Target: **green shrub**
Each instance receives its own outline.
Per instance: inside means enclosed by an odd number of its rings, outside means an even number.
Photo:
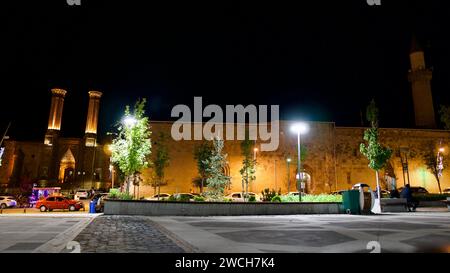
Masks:
[[[277,202],[281,203],[282,201],[281,197],[278,195],[274,196],[271,200],[271,202]]]
[[[277,192],[273,189],[272,188],[272,192],[268,187],[261,192],[262,196],[262,201],[267,202],[271,202],[271,201],[275,196],[280,195],[281,195],[281,189]]]
[[[325,203],[338,203],[342,202],[342,197],[343,196],[339,195],[319,194],[321,195],[305,195],[301,197],[302,202]],[[297,195],[283,195],[285,196],[281,196],[281,201],[284,202],[299,202],[299,196]]]
[[[120,192],[118,189],[110,189],[109,193],[108,198],[114,199],[118,199],[118,194],[119,196]]]
[[[195,196],[194,201],[197,202],[205,202],[205,198],[201,196]]]
[[[177,201],[177,198],[173,195],[172,195],[166,200],[173,202]]]
[[[120,192],[117,196],[118,199],[123,200],[132,200],[134,199],[133,195],[129,194],[128,194],[125,192],[121,193]]]
[[[182,202],[190,202],[190,197],[186,195],[182,195],[178,197],[177,200],[177,201]]]
[[[253,195],[251,195],[248,200],[248,202],[256,202],[256,197]]]

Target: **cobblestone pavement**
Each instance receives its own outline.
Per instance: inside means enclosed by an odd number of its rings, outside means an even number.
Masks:
[[[170,232],[166,231],[147,217],[131,216],[101,216],[96,218],[93,222],[76,237],[75,241],[80,243],[81,247],[81,253],[178,253],[191,252],[189,246],[185,245],[175,237],[171,237]]]

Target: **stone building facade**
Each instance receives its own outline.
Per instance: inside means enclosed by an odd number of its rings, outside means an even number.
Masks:
[[[302,144],[306,147],[307,155],[302,165],[303,171],[308,174],[307,193],[324,193],[351,188],[355,183],[366,183],[375,188],[376,183],[375,174],[368,166],[368,161],[359,151],[359,147],[363,140],[364,128],[356,128],[336,127],[334,123],[310,123],[310,132],[302,137]],[[435,178],[427,169],[423,159],[423,154],[431,149],[436,151],[441,147],[448,151],[449,131],[418,129],[380,129],[380,141],[395,152],[386,169],[381,172],[381,179],[383,188],[387,188],[392,178],[396,178],[396,183],[399,188],[407,183],[416,186],[424,187],[431,192],[438,192],[438,186]],[[280,190],[284,193],[296,191],[296,175],[297,137],[290,132],[292,122],[280,121],[280,144],[278,150],[271,152],[257,152],[256,180],[250,183],[249,190],[258,193],[267,188]],[[198,175],[194,154],[195,146],[201,144],[201,141],[182,141],[178,142],[169,137],[166,144],[169,149],[170,163],[166,170],[165,184],[161,187],[161,192],[169,193],[182,192],[200,192],[192,183]],[[238,192],[242,190],[242,182],[240,172],[243,157],[241,156],[240,141],[225,141],[224,151],[227,155],[228,163],[225,171],[231,178],[231,186],[226,192]],[[143,172],[144,185],[139,188],[139,195],[147,197],[155,194],[155,189],[152,185],[153,169],[148,169]],[[157,135],[162,132],[170,136],[172,122],[153,122],[151,126],[153,135]],[[441,182],[442,188],[450,187],[450,170],[445,170]],[[408,171],[404,172],[402,161],[404,162],[408,156]],[[257,141],[255,147],[258,148],[261,142]],[[288,164],[288,158],[293,160]]]
[[[60,89],[52,89],[52,98],[47,130],[43,142],[28,142],[9,140],[4,142],[5,150],[0,171],[0,187],[16,188],[27,187],[34,184],[38,186],[58,186],[66,189],[87,188],[93,187],[98,188],[106,186],[111,179],[109,168],[109,158],[108,151],[105,146],[97,143],[97,127],[99,107],[99,103],[102,93],[97,91],[90,91],[85,138],[66,138],[60,137],[60,133],[64,102],[67,91]]]
[[[97,143],[97,130],[101,93],[97,91],[90,91],[85,136],[81,138],[60,138],[61,122],[66,91],[61,89],[53,89],[48,129],[43,142],[21,142],[10,140],[4,142],[5,149],[0,170],[0,187],[20,187],[23,182],[31,181],[42,186],[48,184],[61,186],[67,188],[109,188],[115,180],[115,187],[119,184],[117,173],[110,165],[110,152],[107,145]],[[395,179],[399,187],[409,183],[414,186],[423,186],[431,192],[438,192],[437,181],[427,169],[423,159],[423,154],[431,150],[444,149],[446,155],[449,149],[450,132],[432,129],[436,127],[431,90],[431,70],[426,68],[423,52],[414,42],[410,57],[411,63],[410,77],[417,129],[380,129],[380,141],[393,150],[394,154],[381,176],[385,188]],[[368,161],[358,152],[365,128],[351,128],[337,127],[331,122],[312,122],[310,132],[302,137],[302,143],[307,149],[307,157],[302,164],[302,171],[307,179],[306,190],[311,193],[320,193],[348,189],[357,183],[365,183],[375,187],[375,173],[368,168]],[[267,188],[289,192],[296,191],[296,173],[297,137],[290,132],[291,122],[280,121],[279,146],[275,152],[256,152],[257,165],[256,180],[251,182],[249,190],[258,193]],[[193,185],[193,181],[198,175],[193,153],[195,147],[201,141],[176,141],[169,137],[166,144],[169,148],[170,164],[166,170],[165,180],[160,191],[169,193],[199,191]],[[243,159],[241,155],[240,141],[225,141],[225,151],[228,155],[228,162],[224,172],[231,177],[231,185],[227,192],[242,191],[242,180],[239,172]],[[142,172],[143,186],[131,190],[143,198],[155,194],[152,168]],[[153,137],[163,133],[170,137],[172,122],[151,122]],[[445,170],[441,179],[443,189],[450,186],[450,170]],[[261,141],[255,141],[255,148],[260,148]],[[153,143],[153,147],[157,147],[158,143]]]

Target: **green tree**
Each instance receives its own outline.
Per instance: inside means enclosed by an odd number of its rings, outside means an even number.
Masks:
[[[207,169],[208,165],[204,162],[211,157],[213,149],[214,149],[210,142],[204,141],[199,145],[194,148],[194,158],[196,161],[197,168],[199,177],[193,179],[193,185],[196,187],[200,188],[200,192],[203,193],[203,188],[208,185],[206,184],[207,176]]]
[[[445,130],[450,130],[450,106],[444,106],[442,104],[439,111],[440,115],[440,119],[443,125]]]
[[[224,194],[224,190],[226,186],[230,185],[230,177],[223,173],[226,166],[226,162],[227,154],[223,154],[224,141],[216,137],[213,141],[214,148],[209,158],[203,161],[206,166],[206,173],[207,179],[206,181],[208,185],[209,191],[207,194],[212,200],[221,200]]]
[[[130,122],[124,122],[119,125],[117,137],[113,141],[111,146],[112,154],[112,163],[118,166],[125,177],[126,189],[126,193],[129,194],[130,187],[130,183],[133,183],[135,175],[139,174],[141,170],[149,166],[148,157],[151,153],[151,134],[149,122],[149,118],[145,116],[145,112],[144,108],[146,103],[146,99],[142,99],[137,101],[131,113],[130,106],[126,106],[124,114],[126,119]]]
[[[369,161],[369,167],[375,171],[376,175],[378,207],[375,209],[377,212],[381,212],[380,203],[380,191],[381,191],[379,179],[379,172],[386,164],[390,158],[392,154],[392,150],[388,148],[383,147],[379,142],[378,121],[378,114],[379,112],[374,100],[373,100],[367,108],[367,119],[370,123],[372,127],[366,130],[364,134],[364,140],[368,144],[361,143],[360,147],[360,151]]]
[[[256,171],[256,166],[257,162],[253,154],[254,142],[249,139],[249,132],[247,131],[245,136],[245,140],[241,142],[241,153],[244,158],[242,164],[242,169],[241,167],[240,172],[242,179],[242,190],[245,201],[248,195],[248,187],[250,182],[256,179],[255,175]]]
[[[158,135],[157,142],[153,144],[154,150],[154,156],[152,165],[155,173],[155,177],[156,181],[154,181],[158,189],[158,201],[159,199],[161,185],[164,181],[165,173],[165,168],[170,164],[170,158],[166,144],[167,136],[162,132]]]
[[[441,184],[440,184],[443,170],[446,168],[446,162],[444,159],[444,154],[436,149],[434,145],[431,142],[423,155],[423,160],[427,168],[437,181],[440,194],[442,194]]]

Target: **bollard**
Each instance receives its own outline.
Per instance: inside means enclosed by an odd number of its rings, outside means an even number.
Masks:
[[[24,214],[26,214],[26,208],[24,208]]]

